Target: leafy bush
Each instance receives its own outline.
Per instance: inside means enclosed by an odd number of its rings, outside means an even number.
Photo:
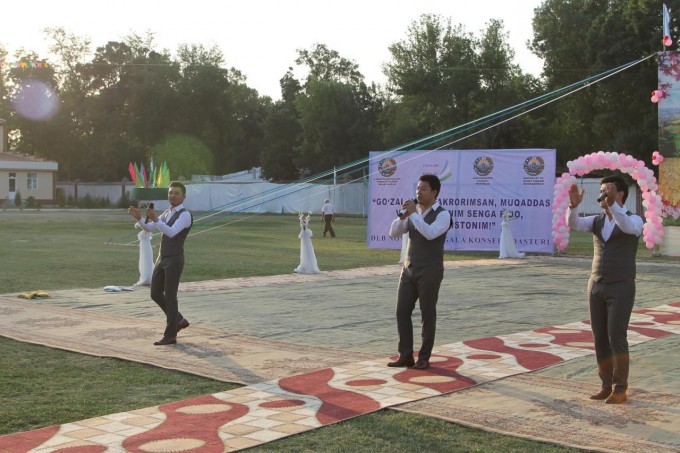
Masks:
[[[22,197],[20,193],[21,192],[16,192],[14,199],[14,202],[15,206],[20,207],[22,206]]]
[[[82,208],[88,209],[99,208],[107,208],[111,207],[111,202],[108,196],[104,197],[94,197],[87,193],[84,197],[78,199],[76,203],[77,207]]]
[[[131,201],[129,197],[129,192],[126,191],[122,197],[118,200],[117,207],[122,208],[127,208],[131,205]]]

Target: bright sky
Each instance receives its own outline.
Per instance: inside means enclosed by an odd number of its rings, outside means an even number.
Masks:
[[[223,52],[227,66],[240,70],[247,78],[247,84],[262,94],[280,99],[279,80],[294,63],[297,49],[309,49],[316,43],[325,44],[342,56],[357,63],[367,82],[385,83],[382,65],[390,60],[388,46],[406,38],[408,25],[425,13],[437,14],[450,19],[453,25],[461,24],[477,37],[490,19],[502,19],[518,62],[523,71],[539,75],[543,63],[526,49],[526,42],[532,38],[532,21],[534,10],[543,0],[488,0],[482,1],[456,0],[346,0],[337,2],[264,0],[223,1],[217,0],[119,0],[115,2],[101,2],[89,0],[68,0],[56,1],[35,0],[20,3],[12,9],[12,20],[4,20],[0,29],[0,42],[8,49],[10,62],[16,49],[23,48],[36,51],[42,57],[48,56],[48,44],[42,31],[46,27],[63,27],[66,31],[91,40],[93,49],[110,41],[119,41],[131,33],[142,35],[149,31],[155,33],[157,48],[170,50],[174,54],[179,43],[202,44],[207,48],[217,45]]]

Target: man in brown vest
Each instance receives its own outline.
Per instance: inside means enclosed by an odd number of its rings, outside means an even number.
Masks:
[[[609,404],[619,404],[627,401],[627,394],[629,367],[629,352],[627,338],[627,330],[633,307],[635,296],[636,263],[635,258],[644,223],[641,217],[630,212],[624,207],[628,194],[628,185],[620,175],[615,175],[602,178],[599,199],[603,214],[584,217],[578,217],[576,209],[583,199],[584,190],[578,191],[577,185],[572,185],[569,192],[570,204],[567,212],[569,228],[580,231],[588,231],[593,233],[594,252],[591,274],[588,285],[588,290],[591,324],[594,340],[599,377],[602,383],[601,390],[589,398],[596,400],[604,400]]]
[[[168,200],[171,207],[158,217],[152,208],[148,207],[146,211],[148,222],[142,220],[140,209],[131,206],[128,211],[138,222],[139,226],[146,231],[160,230],[162,233],[160,251],[152,274],[151,289],[151,297],[160,307],[166,315],[166,326],[163,338],[155,342],[156,346],[175,344],[178,331],[191,325],[178,310],[178,302],[177,295],[180,278],[184,267],[184,242],[193,223],[193,218],[190,212],[184,208],[183,203],[186,196],[186,188],[181,182],[172,181],[168,190]]]
[[[441,187],[441,182],[436,175],[425,174],[420,177],[416,190],[417,203],[413,200],[409,200],[404,203],[397,219],[392,222],[389,235],[394,238],[401,237],[404,233],[409,232],[409,241],[405,259],[399,282],[396,314],[399,339],[398,349],[400,358],[387,364],[391,367],[412,367],[416,369],[428,369],[431,352],[434,345],[436,325],[436,306],[444,269],[443,261],[444,247],[447,232],[451,227],[451,215],[447,210],[440,206],[437,200]],[[422,329],[422,342],[417,361],[414,360],[412,314],[417,299],[420,305]]]

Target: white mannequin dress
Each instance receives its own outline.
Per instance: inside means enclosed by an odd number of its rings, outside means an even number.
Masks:
[[[142,230],[138,235],[139,241],[139,270],[140,276],[139,281],[134,285],[139,286],[149,286],[151,283],[152,274],[154,265],[151,241],[153,233]]]
[[[503,214],[502,228],[500,242],[500,259],[513,258],[524,258],[525,254],[517,251],[515,246],[514,239],[510,227],[507,211],[504,209]]]
[[[321,273],[318,267],[314,249],[312,243],[311,238],[313,235],[312,230],[307,227],[309,216],[305,219],[301,218],[300,222],[301,226],[301,230],[299,235],[300,243],[300,265],[294,269],[294,272],[304,274],[312,274]]]

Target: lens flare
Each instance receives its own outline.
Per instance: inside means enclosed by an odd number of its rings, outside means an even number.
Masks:
[[[35,121],[46,121],[53,117],[57,112],[59,108],[59,100],[57,95],[48,85],[43,82],[29,79],[22,82],[16,96],[12,101],[12,103],[17,113],[26,118]]]

